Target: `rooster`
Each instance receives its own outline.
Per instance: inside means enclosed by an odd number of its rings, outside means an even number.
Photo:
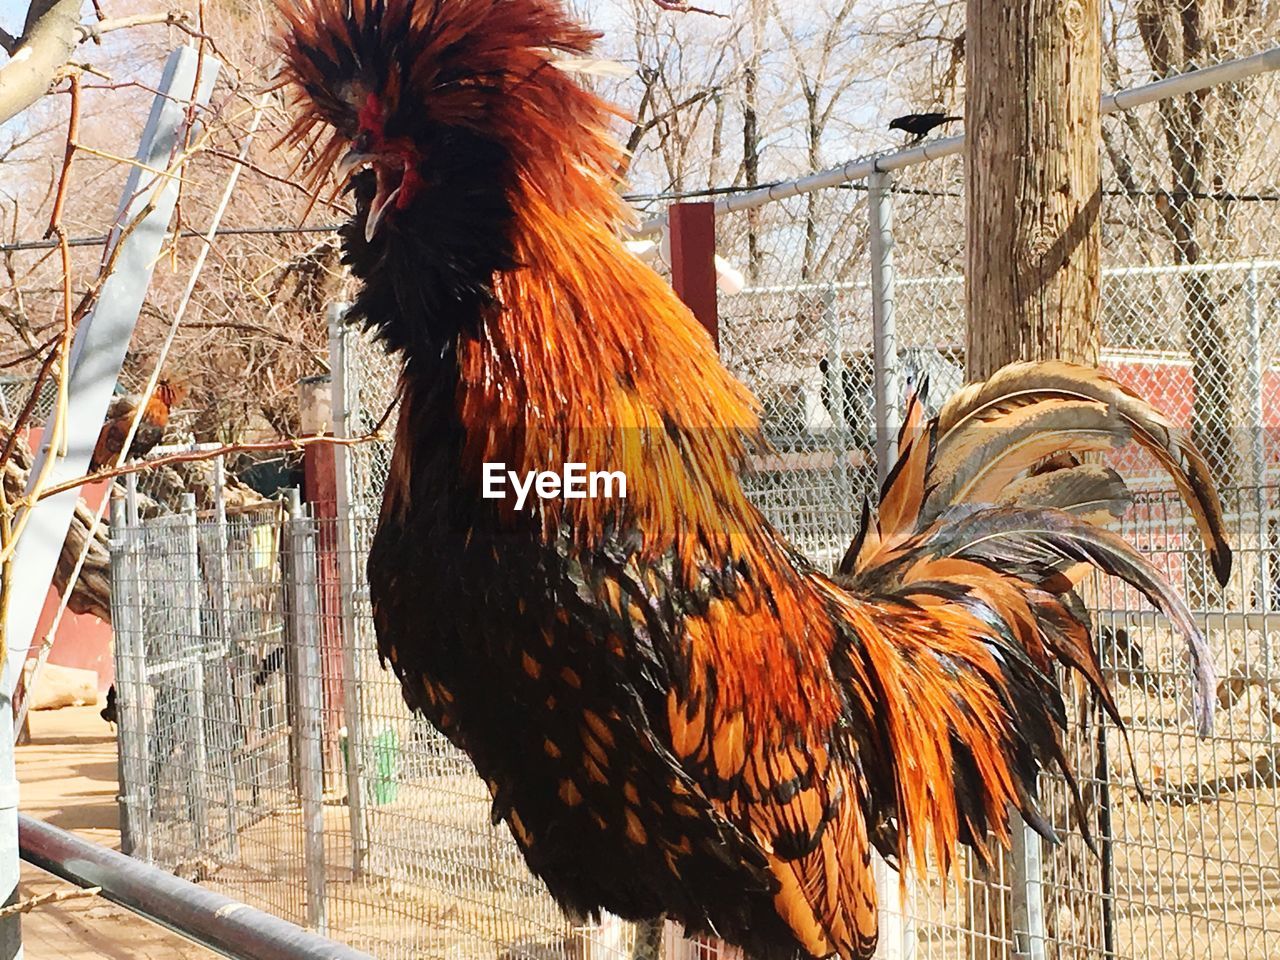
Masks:
[[[172,409],[187,396],[187,387],[161,378],[147,401],[126,456],[120,456],[139,405],[139,398],[135,396],[122,396],[113,401],[91,457],[90,472],[107,465],[142,457],[162,440]]]
[[[961,842],[984,855],[1009,836],[1010,807],[1048,837],[1053,833],[1035,805],[1039,771],[1061,766],[1066,712],[1054,662],[1073,668],[1112,706],[1074,586],[1094,567],[1134,584],[1168,615],[1190,643],[1202,727],[1209,722],[1211,671],[1203,640],[1182,601],[1131,546],[1091,521],[1123,513],[1128,496],[1118,475],[1082,456],[1136,439],[1161,459],[1191,504],[1220,579],[1231,567],[1218,501],[1201,457],[1145,402],[1095,371],[1062,363],[1017,364],[959,392],[929,421],[913,399],[880,503],[832,576],[819,571],[770,526],[746,495],[738,476],[761,442],[755,400],[721,365],[708,337],[662,279],[626,251],[610,109],[574,81],[572,65],[595,39],[553,0],[300,0],[284,10],[284,79],[295,91],[296,120],[285,141],[306,147],[318,191],[329,172],[354,195],[355,217],[342,230],[344,257],[361,284],[348,316],[371,327],[404,363],[395,450],[367,569],[379,650],[399,678],[405,700],[470,756],[527,863],[569,916],[669,917],[763,958],[871,956],[878,930],[870,854],[949,868]],[[486,463],[523,475],[572,463],[626,475],[626,498],[484,497]]]

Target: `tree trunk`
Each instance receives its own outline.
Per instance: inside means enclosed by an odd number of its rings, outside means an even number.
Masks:
[[[1096,0],[968,0],[966,130],[968,371],[971,377],[984,377],[1002,365],[1017,359],[1061,358],[1096,364],[1099,347],[1098,309],[1099,281],[1100,6]]]
[[[1099,0],[967,0],[966,182],[967,186],[967,364],[969,379],[982,379],[1012,360],[1060,358],[1095,365],[1099,356],[1100,228],[1100,78],[1101,14]],[[1072,836],[1065,851],[1045,851],[1044,891],[1048,957],[1069,955],[1054,944],[1070,943],[1093,956],[1101,949],[1100,901],[1091,891],[1102,889],[1095,865],[1072,848],[1079,842]],[[969,899],[970,958],[994,960],[1026,947],[1016,941],[1009,893],[988,881],[1011,877],[1009,857],[1001,857],[990,874],[971,859],[972,895]],[[1067,743],[1067,754],[1078,771],[1091,773],[1095,762],[1086,737]],[[1065,807],[1046,792],[1041,803],[1051,815]]]

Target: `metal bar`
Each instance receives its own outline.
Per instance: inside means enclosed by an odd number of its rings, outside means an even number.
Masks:
[[[135,860],[26,815],[19,815],[19,843],[23,859],[80,887],[100,886],[101,896],[223,955],[241,960],[373,960],[369,955],[302,929],[286,921]]]
[[[1104,280],[1115,277],[1176,275],[1275,270],[1280,269],[1280,260],[1248,259],[1193,264],[1111,267],[1101,269],[1101,276]],[[734,295],[740,297],[755,294],[819,293],[829,290],[842,291],[855,291],[869,289],[872,283],[869,279],[832,282],[818,281],[745,287]],[[965,280],[962,273],[914,277],[897,277],[894,284],[899,287],[933,287],[962,284]]]
[[[839,325],[839,318],[835,309],[836,291],[827,288],[822,295],[822,318],[828,337],[826,384],[829,398],[828,411],[832,421],[833,437],[833,449],[837,471],[837,507],[841,528],[835,532],[843,539],[853,534],[853,518],[856,510],[850,461],[850,453],[854,446],[851,440],[845,387],[846,379],[850,374],[845,362]]]
[[[1046,933],[1043,898],[1044,891],[1042,849],[1042,838],[1011,808],[1011,862],[1010,887],[1012,914],[1013,956],[1019,960],[1046,960]]]
[[[321,672],[318,589],[316,579],[316,550],[314,522],[304,514],[299,491],[295,487],[289,491],[289,520],[288,524],[289,570],[294,643],[292,647],[297,691],[293,721],[298,752],[299,789],[304,833],[303,849],[308,925],[323,932],[326,924],[326,886],[323,810],[323,758],[322,735],[323,687]]]
[[[1107,718],[1100,709],[1094,712],[1094,721],[1097,725],[1096,744],[1097,759],[1096,777],[1100,794],[1098,814],[1098,829],[1101,845],[1101,896],[1104,960],[1114,960],[1116,955],[1115,918],[1115,867],[1111,787],[1107,731]]]
[[[226,838],[226,855],[233,859],[239,857],[239,833],[235,752],[237,711],[235,702],[234,673],[235,656],[232,649],[231,600],[229,545],[230,530],[227,522],[225,496],[225,456],[219,455],[214,460],[214,500],[216,551],[213,567],[214,584],[212,593],[217,604],[216,616],[217,648],[219,655],[214,661],[221,682],[217,686],[223,715],[216,717],[223,732],[224,740],[219,746],[224,766],[224,782],[227,823]]]
[[[144,829],[139,808],[139,798],[132,788],[141,782],[129,767],[137,763],[138,744],[145,744],[145,733],[138,728],[143,716],[136,668],[143,663],[137,649],[142,637],[136,600],[137,572],[131,539],[137,532],[128,525],[124,498],[112,497],[110,517],[110,564],[112,619],[114,640],[118,785],[118,800],[122,851],[129,856],[137,855]]]
[[[896,450],[896,439],[901,418],[894,302],[894,289],[892,201],[892,180],[888,174],[877,172],[868,178],[869,247],[872,289],[873,331],[873,360],[877,474],[879,482],[883,484],[888,475]]]
[[[137,477],[137,472],[131,472],[125,475],[125,497],[126,523],[132,527],[137,527],[139,523]]]
[[[182,493],[180,506],[182,519],[186,532],[184,540],[187,553],[184,590],[187,638],[175,646],[187,651],[191,657],[184,664],[184,672],[190,679],[186,691],[191,699],[191,715],[187,721],[191,729],[192,760],[186,784],[195,849],[205,850],[208,815],[207,801],[208,791],[207,765],[208,761],[204,659],[205,641],[201,614],[203,606],[203,580],[200,570],[198,533],[194,493]],[[173,736],[181,736],[175,730]]]
[[[47,430],[30,472],[31,484],[41,475],[47,458],[55,458],[47,480],[53,485],[85,474],[176,202],[177,184],[173,177],[157,177],[135,165],[128,176],[115,228],[116,236],[135,215],[141,219],[123,242],[113,273],[104,281],[94,310],[79,324],[67,364],[69,382],[64,455],[50,448],[54,431]],[[15,898],[18,879],[17,826],[17,787],[13,750],[14,743],[12,694],[23,667],[73,511],[79,499],[79,489],[70,489],[35,505],[12,560],[12,605],[7,613],[5,661],[0,676],[0,900],[7,904]],[[193,48],[176,49],[167,62],[136,158],[150,168],[167,168],[184,130],[188,100],[206,103],[218,71],[218,62],[206,57],[200,89],[194,91],[197,55]],[[20,917],[15,915],[0,919],[0,960],[22,956]]]
[[[1262,518],[1265,514],[1265,492],[1262,486],[1266,483],[1265,417],[1264,413],[1265,365],[1263,357],[1263,331],[1259,298],[1258,269],[1252,265],[1244,279],[1244,291],[1247,328],[1246,349],[1251,381],[1249,385],[1250,411],[1249,421],[1252,482],[1254,486],[1254,507],[1259,524],[1259,547],[1264,534]],[[1264,598],[1268,595],[1267,565],[1265,555],[1257,565],[1257,597]]]
[[[896,171],[960,153],[964,146],[963,134],[933,140],[904,150],[855,159],[836,167],[814,173],[798,179],[725,198],[714,203],[715,216],[756,208],[771,202],[813,192],[868,177],[873,173]],[[1100,108],[1103,115],[1131,109],[1161,99],[1185,94],[1221,83],[1232,82],[1262,73],[1280,69],[1280,46],[1254,55],[1191,71],[1150,84],[1118,91],[1102,96]],[[640,239],[660,233],[666,223],[665,214],[644,220],[632,235]]]
[[[916,938],[913,918],[906,908],[902,895],[903,877],[895,870],[877,853],[873,852],[871,866],[873,879],[877,893],[879,932],[874,960],[913,960],[915,954]]]
[[[356,541],[354,523],[350,453],[346,445],[337,444],[334,451],[336,512],[343,674],[343,708],[346,731],[345,768],[347,783],[347,799],[351,837],[352,869],[355,876],[362,876],[367,863],[368,843],[365,828],[363,783],[364,743],[360,699],[360,628],[355,605],[357,579],[355,559]],[[351,436],[348,330],[343,321],[347,304],[335,303],[328,307],[333,430],[336,437],[345,438]]]
[[[868,218],[872,311],[873,402],[876,428],[875,451],[878,484],[884,485],[896,453],[896,441],[901,417],[895,311],[892,175],[875,171],[868,179]],[[884,926],[885,960],[906,960],[913,954],[913,945],[908,940],[909,927],[900,879],[877,856],[873,865],[879,896],[881,922]]]

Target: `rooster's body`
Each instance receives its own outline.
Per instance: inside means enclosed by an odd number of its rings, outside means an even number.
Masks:
[[[357,215],[344,232],[345,256],[364,286],[351,311],[403,356],[402,403],[394,457],[368,571],[380,649],[401,680],[405,698],[472,758],[529,865],[569,913],[671,918],[742,946],[755,958],[870,954],[877,934],[870,851],[950,862],[956,843],[1007,837],[1009,804],[1046,832],[1033,806],[1037,771],[1059,762],[1064,703],[1052,678],[1056,659],[1103,683],[1072,587],[1089,563],[1137,583],[1180,624],[1207,672],[1187,611],[1132,549],[1077,515],[1118,514],[1127,496],[1113,472],[1072,462],[1008,487],[1053,451],[1104,449],[1131,435],[1158,452],[1188,490],[1222,576],[1229,564],[1217,503],[1199,460],[1144,403],[1093,372],[1065,365],[1020,366],[958,396],[928,425],[913,404],[877,520],[868,522],[834,578],[801,558],[748,501],[737,476],[759,435],[754,400],[721,366],[706,335],[659,277],[624,250],[607,111],[552,63],[554,50],[583,53],[592,39],[550,0],[306,0],[291,16],[287,70],[303,94],[297,141],[329,124],[337,135],[319,147],[323,166],[351,145]],[[538,499],[525,506],[482,496],[486,462],[523,475],[572,463],[627,476],[626,499]],[[1019,501],[978,508],[1007,494]]]
[[[173,407],[182,401],[187,392],[185,386],[160,379],[146,403],[126,456],[120,455],[137,411],[140,398],[133,396],[122,396],[113,401],[94,448],[90,465],[91,471],[106,465],[141,458],[162,440]]]

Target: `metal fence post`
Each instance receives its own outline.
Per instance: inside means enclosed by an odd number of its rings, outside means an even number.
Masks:
[[[229,527],[227,522],[225,496],[225,458],[221,454],[214,458],[214,533],[216,553],[212,567],[214,582],[212,593],[216,604],[216,632],[217,640],[215,656],[206,662],[216,670],[220,682],[215,685],[219,698],[223,699],[223,715],[215,717],[224,734],[218,747],[224,767],[224,783],[227,824],[226,837],[226,852],[231,859],[239,856],[239,831],[237,796],[235,721],[237,717],[234,686],[234,660],[232,652],[233,631],[231,621],[231,580],[229,556]]]
[[[304,834],[303,851],[308,925],[321,933],[326,927],[325,859],[323,821],[323,759],[321,719],[323,700],[321,669],[318,589],[316,577],[316,548],[314,523],[304,514],[299,491],[295,487],[289,491],[287,532],[290,609],[292,624],[292,662],[297,692],[293,722],[298,753],[299,790]]]
[[[352,869],[355,876],[362,876],[367,863],[368,850],[363,805],[364,762],[363,729],[360,701],[360,626],[356,614],[355,598],[357,587],[355,553],[357,540],[354,527],[351,462],[348,447],[338,443],[334,448],[336,516],[343,673],[343,702],[344,722],[347,732],[345,754],[347,798],[351,837]],[[335,303],[328,308],[333,431],[337,438],[349,438],[351,405],[347,327],[343,320],[347,304]]]
[[[828,412],[832,420],[837,471],[837,506],[840,528],[835,532],[841,537],[851,536],[854,528],[853,519],[857,509],[852,481],[850,457],[853,447],[849,426],[850,412],[847,408],[845,385],[849,372],[846,367],[839,321],[835,308],[837,296],[834,286],[827,286],[822,292],[822,320],[828,336],[827,366],[826,381],[830,400]]]
[[[137,477],[136,472],[131,472],[125,475],[125,495],[124,499],[126,523],[131,527],[136,528],[139,524]]]
[[[1249,267],[1244,280],[1244,289],[1247,326],[1246,339],[1249,367],[1250,385],[1249,447],[1251,455],[1258,543],[1260,551],[1257,588],[1263,609],[1267,606],[1269,576],[1266,552],[1261,552],[1267,537],[1265,484],[1266,480],[1266,439],[1264,405],[1265,378],[1266,366],[1263,356],[1262,337],[1262,320],[1259,301],[1259,281],[1257,264],[1253,263]]]
[[[874,396],[875,401],[877,477],[882,485],[896,455],[896,438],[901,419],[901,401],[898,379],[898,363],[894,303],[894,289],[892,199],[892,178],[890,174],[877,171],[868,176],[869,246],[872,296]]]
[[[138,528],[128,522],[125,499],[116,496],[111,502],[110,563],[112,615],[114,644],[118,766],[121,848],[124,853],[150,861],[147,772],[148,768],[145,701],[146,685],[146,667],[139,593]]]
[[[191,658],[187,666],[192,712],[187,722],[191,725],[192,757],[190,774],[187,780],[188,801],[196,850],[203,852],[206,845],[208,820],[208,780],[207,775],[208,753],[206,738],[206,702],[204,676],[207,651],[202,621],[203,587],[199,558],[199,545],[195,496],[190,492],[181,494],[180,507],[185,534],[186,566],[184,587],[188,633],[186,646]]]
[[[875,443],[877,482],[883,486],[896,455],[896,439],[901,420],[901,399],[898,374],[898,355],[895,320],[893,236],[892,175],[877,170],[868,176],[869,257],[870,261],[873,328],[873,399],[875,407],[876,436]],[[913,947],[901,883],[888,875],[887,868],[882,864],[879,876],[880,912],[887,929],[886,947],[882,956],[899,960],[913,956]]]
[[[1010,887],[1012,918],[1012,955],[1019,960],[1046,960],[1046,930],[1043,904],[1044,886],[1043,879],[1042,838],[1024,822],[1016,811],[1011,811],[1011,860]]]
[[[902,877],[878,853],[872,852],[872,873],[876,888],[879,907],[879,936],[874,957],[878,960],[914,960],[916,937],[913,923],[902,897]],[[903,863],[904,870],[909,868]],[[908,875],[907,883],[911,883]]]

